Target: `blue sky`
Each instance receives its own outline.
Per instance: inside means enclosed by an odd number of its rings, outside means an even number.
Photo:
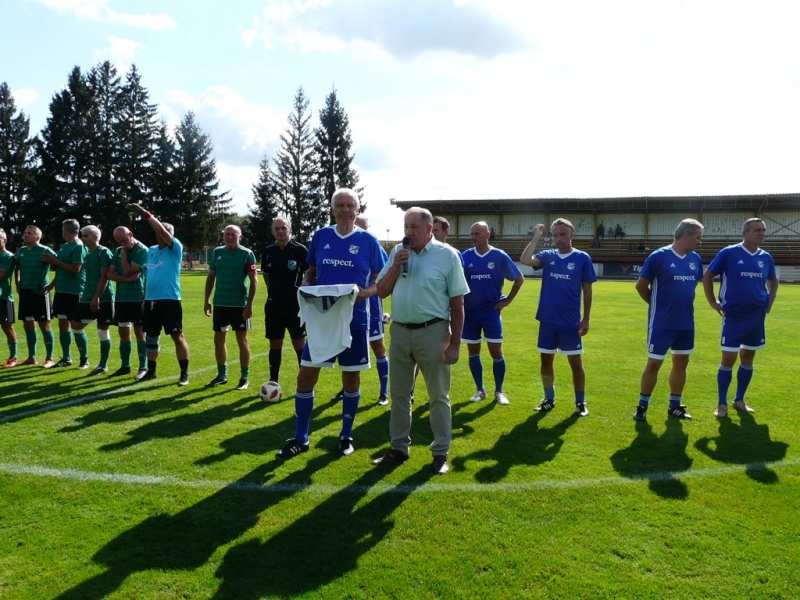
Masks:
[[[356,157],[373,230],[381,237],[401,237],[402,215],[388,199],[547,197],[797,192],[800,157],[800,50],[796,41],[800,20],[800,2],[629,1],[327,0],[286,1],[4,0],[1,4],[0,73],[37,132],[45,124],[50,100],[76,64],[85,70],[108,58],[123,72],[135,63],[164,120],[174,125],[189,108],[212,139],[223,189],[230,189],[239,212],[246,212],[261,155],[274,156],[297,86],[303,86],[316,116],[333,85],[350,118]]]

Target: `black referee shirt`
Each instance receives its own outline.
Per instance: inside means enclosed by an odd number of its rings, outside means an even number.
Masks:
[[[306,262],[308,251],[306,247],[291,238],[282,250],[277,243],[270,244],[263,252],[261,259],[261,272],[268,274],[268,300],[283,301],[289,300],[296,302],[296,295],[297,289],[301,284],[303,276],[308,267]]]

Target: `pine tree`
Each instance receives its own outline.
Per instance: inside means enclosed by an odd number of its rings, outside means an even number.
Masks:
[[[21,243],[21,234],[25,226],[25,203],[32,173],[32,150],[34,141],[30,136],[30,121],[22,111],[18,115],[14,99],[7,84],[3,81],[0,85],[0,225],[6,232],[11,246],[16,247]]]
[[[294,235],[303,243],[307,243],[315,230],[329,223],[330,209],[317,180],[318,164],[313,142],[313,133],[309,124],[311,116],[308,110],[309,102],[302,87],[297,90],[294,100],[294,111],[288,116],[289,128],[280,137],[282,144],[276,159],[276,195],[284,211],[290,219]]]
[[[319,161],[317,174],[319,183],[326,199],[330,200],[335,190],[343,187],[352,189],[362,196],[363,188],[358,188],[359,175],[352,166],[354,156],[351,152],[352,142],[348,116],[339,102],[334,88],[326,98],[325,107],[319,112],[320,126],[314,130],[315,141],[314,146]],[[366,203],[362,201],[360,211],[366,210]]]
[[[184,116],[175,132],[175,141],[171,175],[174,197],[163,203],[161,217],[176,227],[176,235],[183,243],[187,251],[196,251],[207,245],[218,245],[221,240],[220,229],[231,201],[227,196],[227,192],[217,193],[219,187],[215,161],[212,157],[213,146],[209,138],[200,128],[196,122],[194,113],[190,111]]]
[[[252,249],[257,250],[259,254],[268,245],[275,241],[271,231],[273,219],[283,212],[283,203],[278,194],[276,175],[271,166],[268,157],[263,157],[259,164],[259,179],[252,187],[254,205],[246,221],[243,233]]]

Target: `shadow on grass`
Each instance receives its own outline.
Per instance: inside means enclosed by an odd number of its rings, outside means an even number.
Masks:
[[[637,435],[629,447],[617,451],[611,458],[612,467],[621,475],[628,478],[646,480],[651,491],[661,497],[668,499],[688,499],[688,489],[685,483],[678,479],[675,474],[689,469],[693,462],[686,452],[689,435],[683,431],[682,420],[669,417],[666,422],[666,429],[663,435],[659,436],[654,433],[649,422],[636,422]]]
[[[455,468],[460,471],[464,471],[469,460],[484,461],[495,461],[495,465],[482,468],[475,474],[475,478],[482,483],[499,482],[507,476],[511,468],[516,465],[536,466],[553,460],[563,445],[563,437],[567,430],[580,419],[576,412],[549,428],[540,429],[540,422],[549,414],[545,412],[537,412],[509,432],[501,435],[493,448],[478,451],[463,457],[457,457],[452,461]]]
[[[214,598],[234,598],[242,600],[270,597],[290,598],[314,592],[357,568],[360,557],[380,543],[393,528],[394,522],[390,517],[409,495],[432,477],[430,470],[426,468],[412,474],[391,491],[375,495],[366,500],[370,488],[378,483],[391,470],[376,468],[368,471],[349,487],[338,492],[265,542],[253,539],[231,548],[226,554],[216,574],[223,581]]]
[[[741,417],[739,425],[731,418],[719,418],[719,436],[715,438],[704,437],[696,441],[695,447],[714,460],[725,463],[746,465],[745,472],[751,479],[766,484],[778,483],[778,475],[765,464],[767,463],[782,460],[786,454],[788,444],[770,439],[769,427],[765,424],[758,424],[750,413],[738,413]]]
[[[234,483],[174,515],[160,514],[146,519],[109,542],[92,557],[95,562],[108,567],[106,571],[79,584],[57,597],[63,599],[101,599],[113,594],[131,574],[148,570],[192,570],[203,566],[219,547],[230,543],[244,534],[256,524],[262,512],[281,503],[312,483],[312,475],[337,459],[336,455],[326,454],[308,462],[304,469],[289,475],[279,482],[277,490],[268,492],[242,490],[248,486],[259,485],[270,476],[275,467],[283,463],[276,460],[258,467]]]

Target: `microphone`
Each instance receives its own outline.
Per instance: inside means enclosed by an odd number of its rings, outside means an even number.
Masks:
[[[402,239],[402,246],[403,250],[409,250],[410,239],[407,236]],[[408,272],[408,263],[404,263],[401,268],[402,277],[406,277]]]

